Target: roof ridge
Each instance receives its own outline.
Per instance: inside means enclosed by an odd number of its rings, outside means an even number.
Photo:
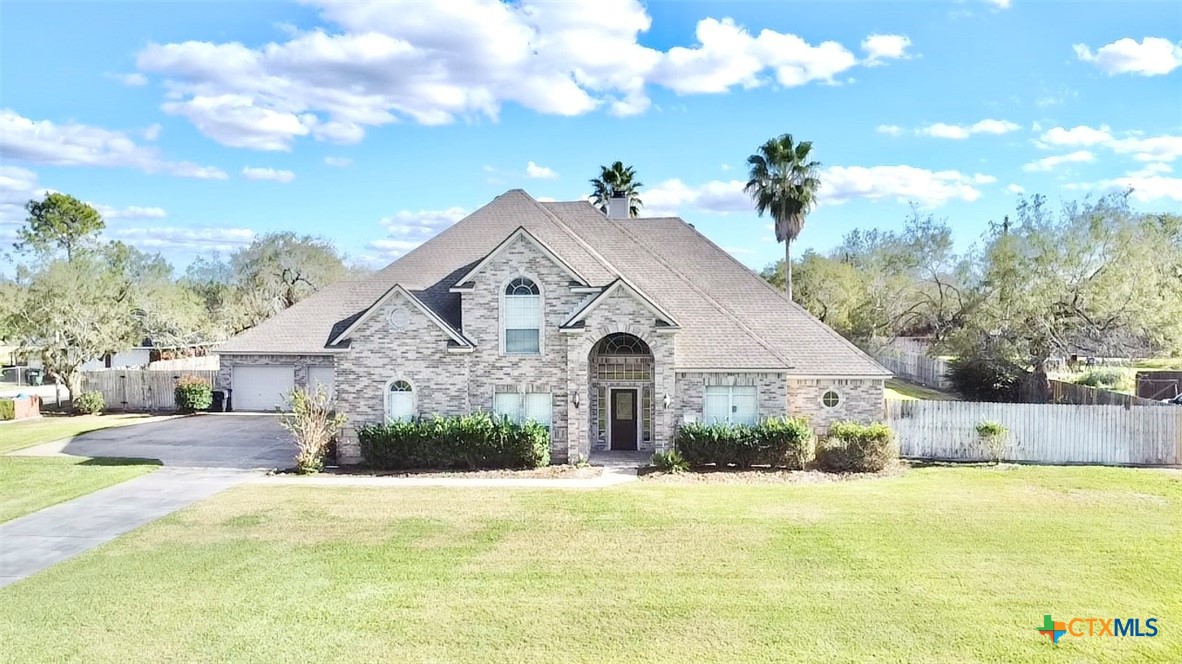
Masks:
[[[774,347],[767,343],[739,317],[731,310],[723,305],[704,290],[687,278],[685,274],[672,265],[656,252],[651,252],[652,257],[661,263],[670,271],[680,276],[683,282],[709,302],[722,313],[733,320],[736,324],[753,338],[756,342],[767,350],[776,358],[784,362],[784,366],[789,369],[793,368],[793,363],[779,353]],[[644,243],[625,227],[624,223],[613,223],[612,225],[624,232],[637,245],[647,249]],[[690,224],[678,218],[681,223],[692,228]]]
[[[526,194],[527,198],[540,210],[595,259],[601,263],[609,272],[618,278],[622,278],[622,273],[609,261],[596,250],[568,225],[556,214],[531,196]],[[579,201],[569,201],[576,204]]]
[[[885,369],[881,364],[861,348],[815,316],[802,305],[787,297],[785,293],[778,290],[752,269],[737,259],[702,233],[692,224],[676,218],[698,236],[733,263],[737,265],[783,301],[798,309],[813,324],[839,340],[865,358]]]

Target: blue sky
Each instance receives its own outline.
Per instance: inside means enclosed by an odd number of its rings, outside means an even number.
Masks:
[[[449,3],[1,3],[0,22],[0,242],[7,244],[23,218],[23,202],[47,189],[68,192],[94,204],[108,217],[109,234],[185,264],[197,253],[232,250],[264,231],[289,229],[330,238],[356,262],[380,266],[507,189],[521,187],[538,197],[568,200],[584,197],[599,165],[621,160],[634,166],[645,184],[646,214],[679,214],[748,264],[758,268],[782,255],[766,220],[757,219],[741,191],[745,157],[767,138],[786,132],[813,142],[824,182],[820,205],[808,220],[799,248],[829,249],[853,228],[899,228],[911,202],[950,220],[962,244],[1010,210],[1021,191],[1066,199],[1132,186],[1141,209],[1182,212],[1182,12],[1177,3],[984,1],[872,3],[688,2],[501,3],[459,0]]]

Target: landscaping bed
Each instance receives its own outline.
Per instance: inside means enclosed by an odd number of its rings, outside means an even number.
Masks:
[[[908,470],[909,464],[904,461],[899,461],[878,472],[856,473],[825,472],[814,468],[803,470],[774,469],[769,467],[742,469],[730,467],[702,466],[679,472],[667,472],[651,466],[639,469],[638,476],[645,481],[673,484],[821,484],[859,480],[869,480],[900,476]]]
[[[527,469],[505,469],[465,470],[443,469],[392,470],[379,470],[362,467],[330,467],[321,474],[348,476],[387,477],[418,477],[484,479],[590,479],[598,477],[602,474],[604,468],[593,466],[553,465]],[[275,474],[294,474],[294,470]]]

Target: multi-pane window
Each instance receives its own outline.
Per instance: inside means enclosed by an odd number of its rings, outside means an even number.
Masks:
[[[755,424],[758,415],[756,386],[739,386],[705,386],[703,419],[709,424],[724,422],[735,424]]]
[[[505,417],[514,422],[521,423],[528,421],[534,421],[540,423],[548,429],[551,425],[553,399],[550,393],[514,393],[503,392],[494,394],[494,411],[497,415]]]
[[[413,388],[409,382],[404,380],[397,380],[390,383],[386,396],[386,408],[387,416],[390,421],[408,420],[414,416],[414,399]]]
[[[505,288],[504,311],[504,349],[506,354],[540,354],[541,302],[540,291],[536,284],[528,278],[518,277],[510,282]]]

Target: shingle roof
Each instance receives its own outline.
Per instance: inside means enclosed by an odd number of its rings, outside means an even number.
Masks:
[[[622,276],[680,322],[681,330],[676,333],[676,359],[679,369],[777,369],[800,375],[888,375],[887,371],[867,355],[795,304],[680,218],[610,220],[587,202],[538,203],[522,190],[508,191],[400,259],[365,279],[334,284],[221,346],[223,352],[274,354],[312,354],[324,351],[326,345],[396,283],[405,287],[453,327],[461,330],[459,294],[447,290],[518,227],[524,227],[595,286],[605,286]]]

